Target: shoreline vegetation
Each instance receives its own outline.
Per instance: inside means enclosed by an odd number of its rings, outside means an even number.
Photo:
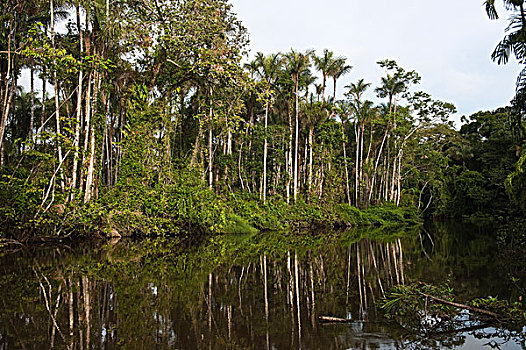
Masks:
[[[131,206],[127,200],[102,197],[99,201],[93,201],[90,205],[71,208],[53,207],[39,222],[31,221],[19,216],[13,217],[4,230],[4,236],[22,241],[47,237],[60,239],[72,236],[110,238],[116,236],[171,236],[229,234],[250,234],[258,232],[292,230],[343,229],[357,227],[384,227],[419,224],[423,222],[417,208],[388,205],[360,210],[345,203],[327,204],[308,204],[301,200],[291,205],[282,200],[269,200],[264,204],[256,198],[241,194],[224,197],[215,194],[203,187],[200,192],[195,189],[191,191],[164,193],[164,200],[152,198],[156,193],[143,197],[149,201],[142,201]]]
[[[8,0],[0,9],[5,24],[0,31],[0,238],[27,240],[41,236],[102,235],[176,235],[180,232],[233,233],[313,227],[339,227],[420,222],[424,218],[466,218],[501,221],[526,215],[526,187],[523,110],[518,98],[508,107],[464,116],[458,130],[451,120],[456,106],[418,90],[421,75],[389,58],[376,62],[383,72],[376,86],[354,76],[351,61],[330,49],[247,54],[249,35],[227,0],[181,0],[155,9],[148,1],[119,1],[102,7],[93,2],[22,0]],[[30,87],[20,83],[24,74],[30,77]],[[342,77],[354,78],[343,87]],[[493,2],[486,3],[490,15]],[[366,99],[373,93],[374,101]]]

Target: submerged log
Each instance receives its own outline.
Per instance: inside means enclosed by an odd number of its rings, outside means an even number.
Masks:
[[[323,322],[332,322],[345,323],[354,322],[350,319],[346,319],[334,317],[328,316],[319,316],[318,319]]]

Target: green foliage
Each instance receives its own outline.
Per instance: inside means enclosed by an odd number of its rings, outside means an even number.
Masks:
[[[450,153],[450,166],[445,174],[446,184],[446,203],[445,215],[457,217],[496,218],[496,219],[519,215],[523,206],[524,200],[519,180],[514,188],[508,186],[508,192],[505,186],[506,181],[510,182],[510,177],[518,176],[516,164],[519,159],[517,155],[518,144],[513,134],[510,117],[510,108],[504,108],[491,112],[479,112],[464,120],[465,124],[461,127],[460,134],[463,139],[458,146],[452,146]]]
[[[253,227],[244,219],[236,214],[232,214],[228,219],[228,223],[224,229],[224,232],[228,234],[254,234],[259,231]]]

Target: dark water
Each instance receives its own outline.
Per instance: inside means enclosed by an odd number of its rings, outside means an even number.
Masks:
[[[4,250],[0,257],[0,349],[277,349],[388,349],[443,348],[478,349],[483,348],[526,349],[524,330],[493,327],[461,332],[448,332],[430,337],[409,332],[395,322],[386,320],[377,305],[380,298],[394,285],[416,281],[431,283],[450,283],[460,301],[476,297],[498,296],[502,299],[514,300],[520,297],[524,279],[516,287],[510,277],[524,278],[524,262],[497,251],[493,233],[471,226],[434,226],[425,230],[417,228],[394,231],[352,231],[344,233],[277,233],[249,236],[224,236],[198,242],[180,242],[175,239],[122,240],[118,242],[72,242],[58,246],[35,246],[10,252]],[[352,320],[344,324],[321,323],[318,316],[332,316]]]

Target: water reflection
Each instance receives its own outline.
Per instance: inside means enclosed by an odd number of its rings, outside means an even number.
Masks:
[[[182,248],[180,243],[166,239],[135,242],[122,240],[117,244],[78,245],[26,250],[1,257],[0,301],[0,349],[41,349],[46,348],[69,349],[157,348],[164,349],[279,349],[406,348],[422,346],[435,347],[464,344],[472,339],[463,334],[449,335],[425,344],[419,339],[409,337],[403,329],[384,320],[375,304],[390,287],[412,280],[437,280],[448,278],[458,282],[460,290],[468,290],[472,293],[485,292],[490,289],[495,293],[507,288],[508,294],[499,296],[512,297],[500,274],[492,274],[500,268],[489,266],[484,258],[493,248],[466,244],[463,250],[458,249],[458,238],[447,232],[400,232],[395,235],[357,232],[338,234],[315,235],[307,234],[272,234],[215,238],[203,244]],[[351,320],[344,324],[320,322],[319,316],[331,316]],[[493,286],[479,276],[490,272]],[[470,248],[480,256],[470,259]],[[521,347],[513,340],[503,345]]]

